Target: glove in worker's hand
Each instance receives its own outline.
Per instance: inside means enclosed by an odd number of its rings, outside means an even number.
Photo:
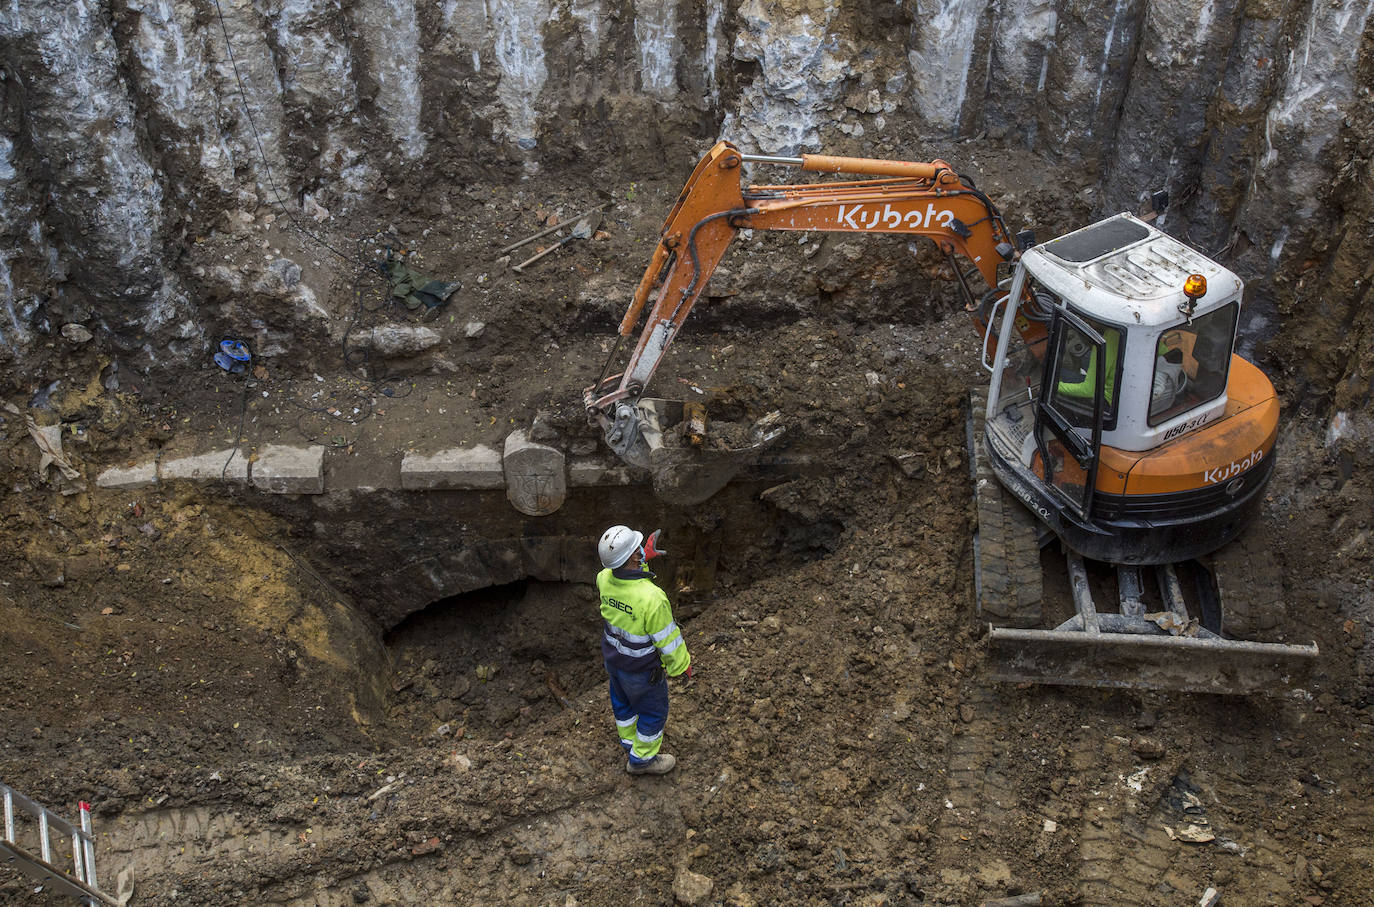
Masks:
[[[659,556],[668,554],[658,546],[662,529],[656,529],[649,535],[644,544],[644,558],[646,561]]]
[[[691,681],[693,677],[693,670],[691,665],[689,664],[685,672],[685,678],[689,681]]]

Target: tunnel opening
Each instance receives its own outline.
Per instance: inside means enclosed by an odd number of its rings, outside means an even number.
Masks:
[[[600,619],[596,608],[594,587],[580,583],[541,581],[529,578],[438,599],[405,619],[386,633],[384,640],[394,665],[388,721],[395,734],[414,737],[437,736],[492,738],[524,730],[571,704],[572,700],[604,681],[599,655]]]

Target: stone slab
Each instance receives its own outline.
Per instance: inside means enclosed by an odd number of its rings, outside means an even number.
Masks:
[[[218,481],[222,479],[226,481],[247,482],[249,475],[249,466],[246,453],[242,450],[235,451],[231,448],[201,454],[162,460],[159,465],[159,475],[162,481]]]
[[[408,490],[431,490],[454,489],[473,490],[502,488],[505,481],[501,455],[493,449],[482,445],[469,448],[453,448],[430,455],[406,453],[401,462],[401,487]]]
[[[545,516],[557,511],[566,499],[567,487],[565,455],[560,449],[530,441],[526,432],[521,429],[509,433],[505,441],[503,462],[508,499],[519,512],[532,516]]]
[[[267,445],[258,455],[251,468],[252,484],[259,489],[272,493],[295,494],[319,494],[324,492],[323,465],[324,447],[320,445],[301,447],[278,445]]]
[[[598,486],[620,486],[648,482],[648,475],[646,471],[636,470],[631,467],[601,459],[581,459],[572,461],[569,467],[570,484],[575,487]]]
[[[149,461],[129,467],[112,467],[105,470],[96,478],[97,487],[113,489],[135,489],[149,486],[157,482],[157,462]]]

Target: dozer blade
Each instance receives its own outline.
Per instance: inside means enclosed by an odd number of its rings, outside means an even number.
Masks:
[[[1318,658],[1318,646],[1252,642],[1213,638],[1122,633],[1092,633],[1079,630],[1031,630],[994,627],[990,628],[988,665],[993,679],[998,681],[1226,694],[1272,693],[1304,684]]]
[[[743,444],[705,446],[699,434],[705,432],[705,413],[699,405],[657,398],[643,398],[636,404],[621,403],[617,406],[613,420],[602,419],[608,445],[625,463],[650,470],[655,494],[669,504],[689,506],[704,502],[729,483],[739,472],[757,461],[759,455],[783,435],[780,413],[770,412],[752,425]]]

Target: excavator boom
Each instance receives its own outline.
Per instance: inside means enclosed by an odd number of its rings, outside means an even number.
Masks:
[[[583,394],[589,412],[612,432],[618,404],[635,405],[736,234],[743,229],[910,234],[931,238],[947,256],[959,255],[971,263],[989,289],[997,284],[997,264],[1014,258],[1014,245],[998,210],[988,198],[941,160],[924,163],[815,155],[792,158],[745,155],[728,142],[719,142],[700,160],[664,223],[650,263],[621,322],[617,344],[597,383]],[[746,163],[778,164],[815,172],[856,174],[873,178],[852,181],[781,185],[741,185],[741,166]],[[637,344],[622,373],[609,375],[624,340],[632,336],[649,306]],[[974,298],[965,274],[955,268],[970,305]]]

